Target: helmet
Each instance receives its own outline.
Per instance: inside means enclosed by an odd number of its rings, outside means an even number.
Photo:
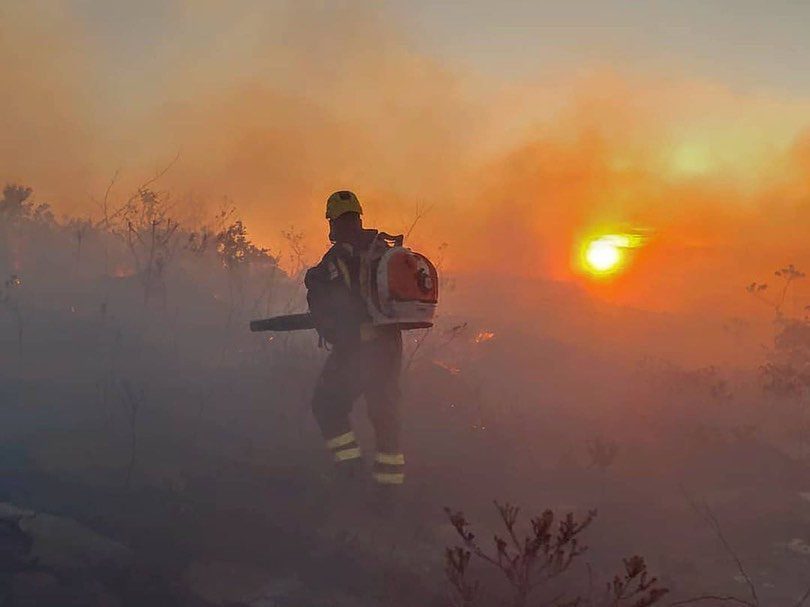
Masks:
[[[326,218],[332,220],[348,212],[354,212],[362,215],[362,208],[358,199],[352,191],[336,191],[328,197],[326,208]]]

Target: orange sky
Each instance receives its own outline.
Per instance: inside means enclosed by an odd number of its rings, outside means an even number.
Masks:
[[[0,74],[9,86],[0,100],[2,180],[29,183],[43,199],[68,212],[92,213],[112,174],[120,172],[113,194],[119,198],[179,152],[181,156],[161,184],[176,196],[212,211],[225,196],[234,201],[258,241],[281,248],[280,231],[292,224],[305,231],[313,259],[325,246],[322,202],[332,189],[353,188],[367,207],[367,222],[393,232],[407,227],[418,205],[429,210],[414,231],[414,241],[431,255],[446,241],[446,268],[461,272],[492,272],[575,281],[608,301],[652,309],[750,310],[742,287],[753,280],[770,280],[773,269],[791,263],[810,270],[810,97],[785,89],[743,90],[728,78],[673,69],[657,72],[595,59],[554,71],[554,56],[538,58],[539,71],[503,79],[468,62],[460,65],[418,47],[389,14],[349,2],[327,10],[280,2],[263,23],[254,13],[234,16],[213,3],[175,3],[170,18],[177,27],[149,48],[115,49],[121,66],[111,62],[107,46],[133,42],[99,35],[68,7],[38,12],[23,3],[5,5],[0,16]],[[609,281],[593,281],[571,264],[582,238],[595,233],[640,229],[650,236],[645,246],[635,251],[626,271]]]

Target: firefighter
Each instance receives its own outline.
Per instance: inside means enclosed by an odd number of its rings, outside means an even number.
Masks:
[[[401,331],[396,327],[373,327],[361,289],[361,259],[379,232],[363,228],[361,204],[355,194],[349,191],[337,191],[328,198],[326,208],[331,246],[318,265],[308,270],[305,277],[308,304],[321,340],[330,350],[313,395],[312,408],[326,445],[334,460],[338,476],[342,478],[357,478],[363,468],[361,449],[350,423],[350,415],[354,402],[362,395],[365,399],[369,418],[375,433],[376,449],[373,464],[373,477],[378,485],[388,487],[404,483],[404,456],[401,449],[399,409],[402,350]]]

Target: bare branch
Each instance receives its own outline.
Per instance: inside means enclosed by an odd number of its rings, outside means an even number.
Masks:
[[[429,336],[432,330],[432,327],[424,330],[420,336],[415,339],[415,345],[412,349],[404,367],[404,371],[407,375],[420,350]]]
[[[144,189],[149,187],[149,186],[157,181],[167,173],[176,163],[179,160],[181,152],[182,151],[178,150],[175,156],[163,169],[156,171],[155,175],[142,184],[139,189]]]
[[[112,189],[117,180],[119,175],[120,169],[116,169],[105,191],[105,194],[102,203],[103,219],[104,225],[106,228],[109,224],[109,197]]]
[[[404,236],[407,241],[413,231],[420,220],[432,210],[433,205],[427,206],[429,207],[423,209],[419,203],[417,203],[414,218],[407,230],[405,231]]]
[[[736,565],[738,571],[745,581],[754,603],[745,603],[759,606],[759,600],[755,586],[740,559],[729,543],[716,516],[709,506],[704,502],[701,508],[689,495],[685,488],[680,484],[681,490],[693,510],[711,526],[726,552]]]

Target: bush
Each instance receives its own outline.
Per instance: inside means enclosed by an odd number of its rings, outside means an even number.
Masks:
[[[572,565],[588,550],[580,541],[580,535],[592,524],[597,512],[591,511],[581,520],[577,521],[571,512],[557,521],[553,511],[548,510],[530,519],[530,531],[522,536],[516,531],[520,509],[507,503],[494,502],[506,534],[494,536],[494,552],[487,552],[477,540],[462,512],[445,509],[449,520],[463,542],[463,546],[447,547],[445,555],[445,573],[452,590],[451,603],[460,607],[468,607],[476,603],[482,590],[480,582],[468,579],[472,556],[489,565],[503,576],[508,585],[511,606],[524,607],[530,604],[564,606],[585,605],[618,607],[629,603],[634,607],[650,607],[668,593],[668,589],[659,587],[657,577],[650,577],[644,559],[638,555],[625,559],[623,571],[606,584],[605,593],[600,597],[593,597],[591,581],[587,582],[587,594],[582,594],[582,581],[568,581],[567,586],[581,588],[575,595],[557,591],[551,596],[552,584],[572,569]],[[533,597],[543,595],[538,603]]]

